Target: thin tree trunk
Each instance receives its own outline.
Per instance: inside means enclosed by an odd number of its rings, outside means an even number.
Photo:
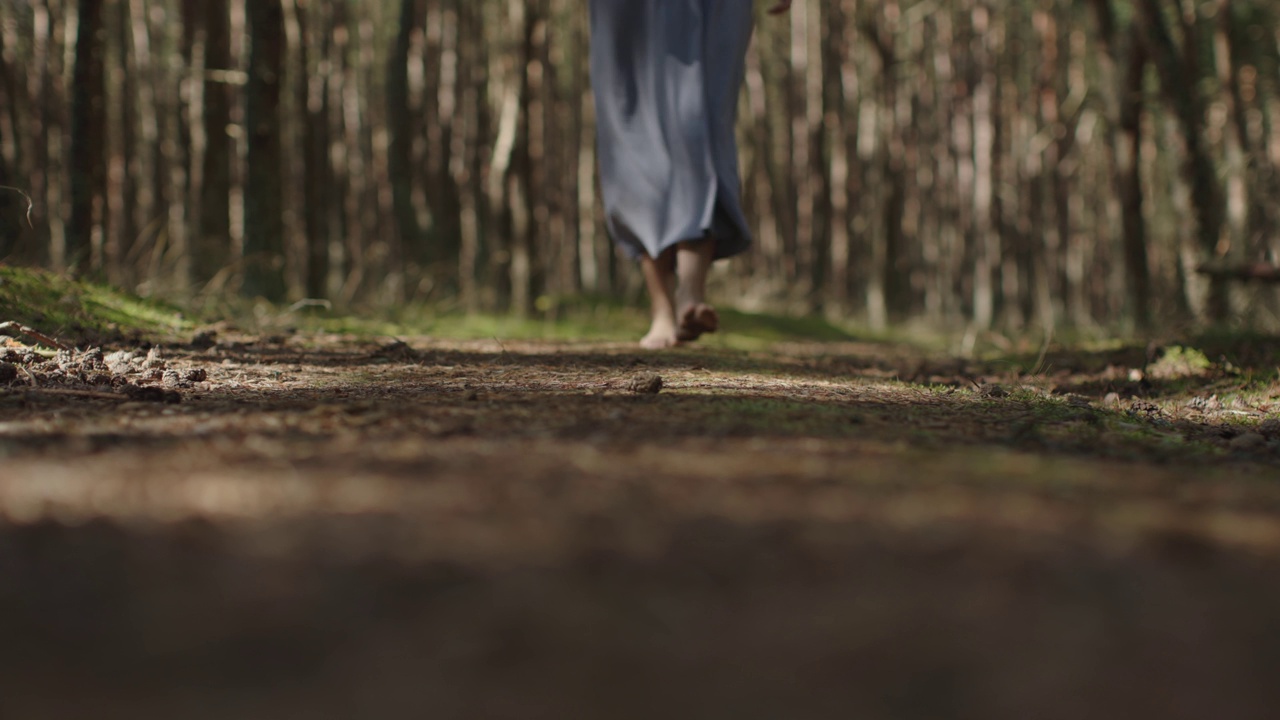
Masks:
[[[1152,297],[1151,276],[1147,245],[1147,234],[1143,200],[1144,196],[1141,168],[1143,85],[1147,64],[1146,48],[1136,31],[1129,41],[1130,47],[1125,69],[1125,80],[1121,94],[1120,127],[1122,139],[1118,156],[1118,179],[1123,219],[1123,241],[1129,299],[1135,324],[1140,329],[1149,329],[1152,319]]]
[[[419,0],[401,0],[397,32],[387,66],[387,107],[390,139],[389,170],[396,224],[401,243],[407,247],[418,248],[423,241],[422,234],[413,200],[416,182],[413,161],[414,118],[409,103],[409,56],[414,34],[420,31]]]
[[[519,71],[519,116],[516,141],[508,183],[508,202],[512,205],[513,218],[510,278],[511,288],[511,309],[516,316],[527,317],[533,310],[535,261],[538,243],[539,213],[542,189],[535,185],[535,161],[543,158],[543,102],[542,93],[543,71],[543,44],[546,40],[545,0],[525,3],[521,50],[522,65]]]
[[[299,28],[300,65],[305,69],[305,76],[297,81],[300,109],[305,121],[302,129],[303,181],[303,218],[306,248],[305,293],[312,298],[325,298],[329,296],[329,277],[331,269],[329,250],[331,239],[330,219],[332,198],[332,169],[329,157],[330,127],[330,107],[328,80],[319,69],[327,66],[330,48],[328,32],[314,33],[312,24],[315,20],[307,4],[298,0],[293,0]],[[314,63],[311,57],[313,40],[317,35],[323,39],[318,48],[318,58]],[[315,10],[322,15],[326,10],[322,7]]]
[[[44,199],[43,221],[39,226],[36,241],[28,252],[21,253],[22,258],[33,263],[47,262],[55,267],[61,264],[66,233],[64,214],[66,206],[65,171],[67,166],[63,141],[66,126],[65,107],[59,100],[65,95],[63,52],[57,39],[64,35],[65,14],[60,0],[49,0],[33,7],[33,84],[38,105],[39,130],[34,143],[37,149],[32,186],[36,195]]]
[[[1218,101],[1225,106],[1225,112],[1213,121],[1212,132],[1220,138],[1224,151],[1223,175],[1224,179],[1224,227],[1223,242],[1218,249],[1220,255],[1229,253],[1241,257],[1249,251],[1246,246],[1249,227],[1249,199],[1247,162],[1249,137],[1236,120],[1241,117],[1242,98],[1230,40],[1232,9],[1225,0],[1218,0],[1217,21],[1212,30],[1214,57],[1221,93]]]
[[[1152,285],[1144,207],[1144,192],[1141,173],[1142,127],[1144,79],[1149,60],[1141,29],[1133,24],[1127,30],[1119,26],[1119,20],[1112,0],[1092,0],[1092,6],[1110,69],[1108,76],[1115,84],[1114,101],[1110,104],[1114,129],[1110,131],[1110,152],[1120,209],[1125,283],[1131,317],[1138,330],[1150,329],[1152,320]]]
[[[461,48],[460,63],[465,69],[460,108],[463,116],[472,119],[465,126],[465,153],[461,161],[461,172],[458,178],[460,204],[458,278],[461,304],[469,312],[478,311],[484,302],[481,291],[485,266],[481,261],[483,238],[486,220],[489,216],[484,188],[484,167],[487,160],[482,149],[487,146],[491,131],[491,114],[488,101],[489,79],[489,59],[486,53],[484,8],[468,0],[457,0],[459,17],[459,34],[465,41]]]
[[[198,222],[191,246],[191,281],[204,284],[228,267],[231,259],[232,138],[228,131],[231,122],[232,88],[230,83],[233,66],[231,51],[230,7],[227,0],[199,0],[201,12],[193,14],[201,22],[204,38],[203,77],[197,80],[201,83],[203,98],[201,123],[203,127],[204,149],[198,170],[199,180]]]
[[[850,228],[851,182],[852,169],[850,160],[854,151],[850,146],[847,111],[851,92],[848,32],[857,7],[853,0],[840,0],[819,5],[820,22],[823,29],[822,46],[824,90],[823,95],[823,122],[827,136],[828,148],[824,178],[828,232],[828,246],[823,304],[828,317],[841,317],[850,311],[850,268],[852,241]]]
[[[105,56],[104,0],[79,0],[77,16],[78,25],[73,76],[73,93],[71,129],[70,163],[71,209],[63,261],[64,267],[80,275],[89,270],[93,261],[93,245],[101,239],[104,210],[106,171],[106,120]]]
[[[0,120],[0,147],[15,154],[11,157],[0,151],[0,185],[7,186],[0,189],[0,263],[8,259],[18,246],[18,239],[24,232],[27,203],[23,196],[12,189],[22,183],[15,178],[14,168],[23,165],[17,156],[20,146],[18,138],[22,135],[20,116],[17,108],[26,104],[19,96],[15,72],[8,59],[6,40],[7,28],[0,28],[0,106],[7,107],[8,111]]]
[[[820,71],[820,60],[811,56],[810,27],[810,13],[817,15],[818,9],[807,3],[801,3],[791,12],[789,40],[790,62],[788,68],[791,75],[786,85],[789,174],[791,180],[794,224],[789,223],[795,234],[792,244],[795,267],[791,302],[812,311],[811,303],[816,302],[814,274],[817,263],[814,239],[816,228],[815,208],[819,176],[813,173],[813,116],[820,108],[818,100],[809,94],[809,80],[816,67]]]
[[[974,277],[973,284],[973,320],[975,327],[981,330],[991,329],[994,321],[996,292],[995,272],[999,254],[999,242],[993,223],[995,132],[994,104],[996,76],[992,71],[986,36],[992,22],[990,9],[981,3],[973,9],[973,22],[976,35],[975,42],[976,83],[973,96],[973,155],[974,167],[973,206]]]
[[[1202,255],[1207,258],[1217,257],[1224,221],[1222,194],[1215,167],[1203,136],[1201,121],[1205,116],[1204,102],[1196,91],[1201,77],[1195,22],[1184,22],[1184,45],[1180,52],[1172,37],[1159,0],[1139,0],[1148,45],[1161,78],[1162,89],[1178,120],[1185,149],[1184,171],[1191,186],[1191,195],[1196,218],[1196,234]],[[1225,280],[1211,277],[1206,310],[1209,319],[1216,322],[1225,321],[1230,315],[1229,297]]]
[[[271,301],[283,301],[286,294],[283,238],[284,234],[282,173],[284,168],[279,113],[284,65],[284,20],[281,0],[250,0],[247,4],[251,48],[247,94],[246,125],[248,140],[248,162],[245,193],[245,270],[242,292],[246,297],[262,297]]]
[[[105,234],[104,251],[108,280],[117,285],[131,285],[132,274],[127,267],[130,246],[138,234],[137,209],[137,179],[143,175],[138,171],[137,122],[136,48],[131,47],[131,8],[129,2],[118,2],[110,21],[112,34],[115,38],[109,81],[113,94],[118,94],[120,101],[109,105],[108,144],[113,150],[108,159],[107,214],[111,221]]]
[[[189,120],[184,111],[184,93],[180,90],[185,81],[180,37],[176,37],[169,31],[180,20],[170,14],[171,7],[150,2],[145,13],[146,34],[150,37],[163,39],[159,52],[166,62],[154,63],[150,82],[157,91],[152,95],[154,110],[148,113],[156,117],[155,154],[150,168],[156,201],[155,232],[149,236],[156,241],[146,248],[150,256],[140,257],[139,274],[162,282],[181,277],[189,267],[188,226],[187,222],[189,187],[189,146],[191,135]]]

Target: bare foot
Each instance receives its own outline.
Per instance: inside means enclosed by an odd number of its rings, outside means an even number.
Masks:
[[[648,333],[639,341],[642,348],[653,350],[670,348],[676,346],[679,341],[677,328],[673,318],[661,317],[655,317]]]
[[[653,350],[673,347],[678,343],[674,293],[676,282],[675,266],[676,254],[674,249],[669,249],[656,258],[651,258],[646,255],[641,258],[641,264],[650,298],[652,320],[650,330],[640,341],[641,347]]]
[[[704,333],[713,333],[718,330],[719,322],[718,314],[713,307],[705,303],[697,303],[685,309],[681,314],[677,337],[680,342],[688,342],[696,340]]]

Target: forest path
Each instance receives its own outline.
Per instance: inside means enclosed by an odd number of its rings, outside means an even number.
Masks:
[[[929,357],[901,348],[870,344],[792,344],[757,353],[695,348],[652,354],[621,345],[413,339],[381,345],[343,337],[226,337],[144,353],[35,356],[13,343],[0,357],[0,513],[0,691],[7,717],[113,717],[840,718],[1265,718],[1280,704],[1280,436],[1268,391],[1227,403],[1218,398],[1231,377],[1153,366],[1130,352],[1050,358],[1033,377],[1004,364]]]

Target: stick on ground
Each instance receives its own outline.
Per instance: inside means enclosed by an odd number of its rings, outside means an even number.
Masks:
[[[15,322],[0,322],[0,334],[15,333],[29,337],[48,346],[61,350],[69,351],[74,348],[50,336],[28,327]]]

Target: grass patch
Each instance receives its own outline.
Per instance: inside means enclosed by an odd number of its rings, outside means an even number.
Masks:
[[[0,265],[0,320],[24,324],[72,343],[99,342],[116,337],[141,336],[168,338],[190,330],[193,325],[177,308],[158,302],[143,299],[106,286],[71,279],[42,270]]]
[[[602,304],[594,307],[585,305],[538,313],[529,318],[489,313],[472,313],[421,305],[391,311],[381,310],[350,314],[316,313],[300,322],[302,328],[359,335],[424,336],[465,340],[482,339],[544,340],[565,342],[582,341],[622,341],[634,339],[644,332],[644,319],[639,313]]]
[[[1203,352],[1194,348],[1173,345],[1165,348],[1160,358],[1149,366],[1148,373],[1153,377],[1164,379],[1170,379],[1200,376],[1206,374],[1213,365]]]
[[[0,320],[26,324],[71,342],[92,342],[119,336],[143,335],[166,339],[193,332],[197,325],[189,316],[227,320],[253,333],[276,332],[288,327],[304,331],[392,337],[425,336],[455,339],[541,340],[561,342],[634,342],[645,333],[649,321],[646,307],[625,304],[615,298],[595,296],[539,297],[531,317],[492,313],[468,313],[451,304],[426,305],[420,304],[396,308],[342,308],[278,306],[227,297],[189,313],[173,305],[140,297],[103,285],[75,280],[42,270],[0,265]],[[868,339],[817,316],[797,317],[723,309],[722,332],[703,337],[702,347],[747,351],[764,350],[777,343],[845,342]]]
[[[725,308],[721,313],[722,325],[727,328],[726,337],[749,339],[756,342],[767,343],[804,341],[815,342],[850,342],[864,339],[846,329],[835,325],[820,316],[807,316],[801,317],[742,312]]]
[[[489,313],[469,313],[450,307],[415,305],[393,310],[374,309],[351,312],[335,312],[312,308],[295,313],[279,312],[272,314],[274,324],[290,324],[304,330],[383,336],[424,336],[457,339],[542,340],[564,342],[635,342],[645,333],[649,322],[647,308],[623,305],[616,299],[588,296],[543,299],[536,303],[533,315],[527,318]],[[721,309],[722,332],[704,336],[699,345],[711,348],[738,350],[761,350],[778,343],[797,342],[846,342],[864,339],[819,317],[795,317]]]

